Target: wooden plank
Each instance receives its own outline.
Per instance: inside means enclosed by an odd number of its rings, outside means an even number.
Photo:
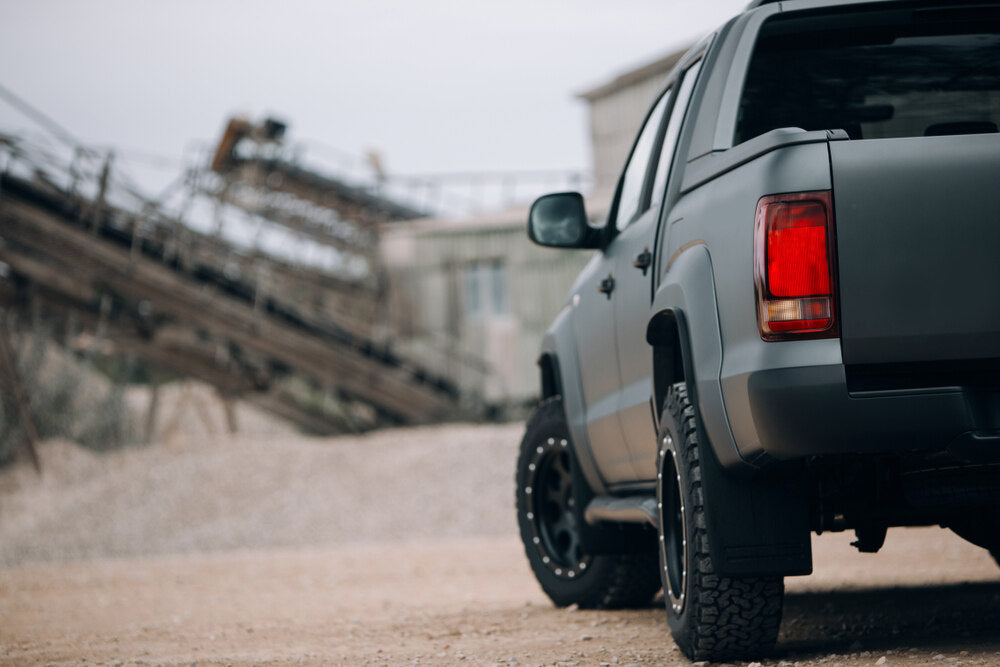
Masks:
[[[288,206],[281,206],[268,201],[268,189],[248,186],[241,188],[230,188],[217,193],[208,193],[235,207],[253,214],[261,216],[271,221],[308,237],[317,243],[335,248],[360,254],[370,254],[376,245],[373,235],[368,234],[369,238],[366,243],[360,243],[333,234],[328,225],[303,213],[297,213]],[[320,210],[329,211],[328,207],[321,207],[313,202],[306,202]],[[344,220],[345,225],[351,224]]]
[[[284,161],[250,158],[240,162],[237,169],[237,176],[242,181],[260,187],[268,187],[288,193],[334,211],[343,219],[362,229],[371,228],[380,223],[395,220],[407,220],[425,217],[424,213],[373,194],[365,189],[349,186],[339,181],[328,179]]]
[[[14,272],[82,302],[90,302],[94,296],[89,284],[76,280],[68,273],[58,268],[18,252],[8,245],[0,245],[0,260],[7,264]]]
[[[375,317],[373,304],[377,299],[378,283],[374,280],[297,264],[250,249],[240,248],[215,235],[202,234],[163,216],[155,210],[144,210],[139,219],[134,212],[118,209],[105,202],[99,230],[107,244],[128,246],[135,254],[144,254],[159,262],[180,261],[188,270],[214,272],[237,287],[241,284],[251,290],[253,279],[262,263],[266,265],[276,290],[280,290],[286,305],[295,304],[295,308],[335,319],[342,327],[361,337],[369,336]],[[80,219],[63,219],[69,225],[88,229],[92,204],[63,192],[47,181],[29,182],[7,174],[0,174],[5,199],[18,199],[49,210],[80,211]],[[236,268],[235,277],[227,272]],[[314,297],[322,293],[321,301]]]
[[[124,296],[153,302],[158,309],[185,320],[199,322],[212,333],[277,359],[291,367],[345,390],[411,422],[425,422],[454,408],[454,399],[429,385],[417,383],[410,369],[387,367],[350,349],[299,331],[268,318],[255,323],[252,307],[217,295],[165,267],[144,258],[132,262],[127,251],[109,245],[61,222],[54,217],[18,202],[7,201],[2,221],[4,234],[39,253],[50,255],[66,265],[72,265],[84,280],[98,280]]]

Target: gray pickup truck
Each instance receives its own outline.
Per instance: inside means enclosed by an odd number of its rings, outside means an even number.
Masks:
[[[780,623],[784,577],[812,572],[811,532],[854,530],[860,551],[879,551],[889,527],[941,525],[1000,557],[1000,64],[1000,3],[975,1],[760,0],[692,48],[663,83],[625,165],[606,222],[590,225],[581,195],[562,192],[537,199],[528,218],[528,236],[539,245],[596,250],[544,339],[540,359],[542,401],[527,426],[516,471],[517,516],[528,559],[539,583],[555,604],[594,608],[648,604],[662,586],[671,636],[689,658],[719,660],[762,656],[773,648]]]

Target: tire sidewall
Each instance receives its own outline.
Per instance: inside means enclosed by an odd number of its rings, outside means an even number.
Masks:
[[[516,505],[519,530],[531,568],[544,591],[557,606],[579,605],[583,607],[599,606],[605,594],[607,576],[613,565],[606,556],[587,556],[572,578],[558,575],[551,561],[545,562],[546,555],[544,545],[539,543],[539,534],[532,496],[539,483],[535,475],[539,470],[531,470],[530,466],[537,457],[539,447],[565,447],[570,458],[571,466],[576,464],[561,399],[555,397],[542,402],[528,423],[524,437],[521,442],[516,474]],[[582,511],[578,519],[582,522]]]
[[[680,422],[681,415],[675,415],[671,409],[673,401],[668,402],[662,413],[660,423],[658,460],[657,502],[660,515],[659,544],[659,565],[669,628],[676,642],[683,648],[694,631],[692,617],[696,617],[696,600],[690,597],[690,576],[694,571],[693,547],[696,536],[694,529],[696,517],[692,516],[695,505],[691,494],[690,463],[687,448],[689,444],[685,438]],[[681,551],[680,591],[674,590],[671,581],[670,560],[668,556],[669,540],[664,524],[670,518],[663,515],[669,506],[666,496],[671,492],[675,481],[678,485],[683,518],[682,525],[683,545]]]
[[[683,383],[677,383],[669,390],[661,420],[660,443],[660,472],[657,486],[659,499],[671,489],[669,475],[663,473],[665,461],[676,461],[676,473],[672,478],[678,483],[683,511],[683,557],[684,599],[679,606],[673,605],[668,587],[665,596],[668,625],[675,642],[688,659],[719,661],[762,657],[772,650],[779,631],[782,607],[783,577],[732,577],[718,574],[712,554],[706,507],[709,500],[705,487],[704,467],[714,455],[703,436],[696,411]],[[669,586],[664,568],[669,565],[664,548],[664,543],[660,543],[660,573],[665,586]],[[664,523],[661,519],[661,535]]]

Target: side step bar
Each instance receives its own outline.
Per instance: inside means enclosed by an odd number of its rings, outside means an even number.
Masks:
[[[595,496],[588,505],[584,513],[584,520],[592,526],[602,522],[629,523],[649,523],[654,527],[658,527],[658,510],[655,496],[641,495],[623,497],[605,496]]]

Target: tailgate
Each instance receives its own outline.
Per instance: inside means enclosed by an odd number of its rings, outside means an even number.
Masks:
[[[830,142],[839,278],[839,295],[843,357],[846,364],[859,364],[967,359],[1000,358],[1000,134]]]

